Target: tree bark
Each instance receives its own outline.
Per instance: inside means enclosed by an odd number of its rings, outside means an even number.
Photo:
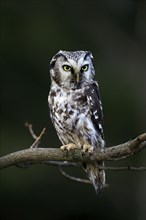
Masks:
[[[9,154],[0,158],[0,169],[5,168],[23,163],[28,163],[30,162],[35,163],[39,163],[45,161],[60,161],[77,162],[81,162],[81,163],[89,161],[114,160],[118,160],[136,154],[141,151],[146,147],[146,133],[140,135],[136,138],[125,143],[118,145],[106,148],[103,151],[99,150],[95,150],[93,154],[83,153],[81,149],[76,149],[68,151],[62,151],[61,149],[57,148],[31,148],[19,151],[12,153]]]

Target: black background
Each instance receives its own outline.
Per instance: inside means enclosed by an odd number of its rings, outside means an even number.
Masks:
[[[49,62],[53,55],[60,50],[90,50],[94,56],[96,72],[96,79],[99,83],[104,111],[104,128],[107,145],[119,144],[135,137],[145,131],[146,120],[145,115],[145,57],[145,6],[144,1],[57,1],[1,1],[0,5],[1,27],[1,86],[1,140],[0,151],[1,155],[28,148],[33,141],[28,131],[24,126],[25,121],[32,123],[35,131],[39,133],[43,127],[47,127],[47,132],[42,141],[42,147],[59,147],[61,144],[50,121],[47,100],[50,85]],[[56,167],[36,165],[26,169],[19,169],[14,166],[1,171],[0,192],[1,206],[0,210],[1,220],[14,219],[74,219],[95,219],[142,220],[146,218],[146,192],[145,188],[146,177],[144,172],[107,172],[107,181],[109,185],[102,196],[97,196],[92,186],[69,181],[62,176]],[[105,163],[109,165],[116,166],[124,165],[128,162],[132,165],[138,166],[145,165],[145,151],[124,160]],[[68,168],[67,172],[76,176],[84,175],[81,170]]]

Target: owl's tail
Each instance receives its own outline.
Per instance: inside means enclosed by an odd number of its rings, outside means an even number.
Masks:
[[[88,176],[94,187],[97,194],[101,194],[103,190],[105,187],[105,171],[103,170],[101,170],[97,167],[100,166],[104,166],[104,162],[97,162],[99,163],[95,162],[97,163],[87,163],[83,164],[83,166],[85,170],[86,171]]]

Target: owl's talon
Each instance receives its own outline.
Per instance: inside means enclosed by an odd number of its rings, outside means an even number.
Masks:
[[[83,153],[89,152],[87,153],[92,154],[94,149],[93,146],[92,146],[88,144],[84,144],[83,147]]]
[[[61,146],[60,149],[64,151],[66,150],[69,151],[73,149],[77,149],[78,148],[75,144],[71,143],[69,143],[69,144]]]

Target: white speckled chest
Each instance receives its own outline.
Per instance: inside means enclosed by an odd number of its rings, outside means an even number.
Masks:
[[[92,122],[91,117],[90,106],[88,102],[87,96],[85,94],[85,89],[86,87],[76,90],[67,90],[63,89],[58,86],[57,88],[55,84],[55,86],[52,86],[49,96],[48,100],[49,102],[50,112],[51,118],[58,135],[60,139],[63,144],[74,143],[80,146],[81,146],[85,143],[92,144],[93,146],[96,145],[97,141],[97,133]]]

